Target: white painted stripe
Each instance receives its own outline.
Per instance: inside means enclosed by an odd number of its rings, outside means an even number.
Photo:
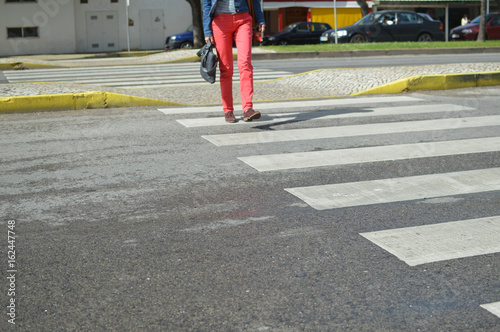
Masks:
[[[171,79],[182,78],[194,78],[196,77],[201,78],[200,74],[192,73],[161,73],[153,72],[131,73],[112,74],[106,73],[93,73],[77,75],[56,75],[34,76],[23,78],[9,78],[9,82],[32,81],[46,80],[83,82],[86,80],[92,80],[96,82],[115,81],[120,80],[122,81],[128,79],[144,79],[152,78],[163,79],[167,78]]]
[[[500,302],[496,302],[494,303],[485,304],[479,305],[483,308],[487,310],[500,318]]]
[[[218,111],[221,113],[220,117],[215,118],[195,119],[185,119],[175,120],[184,126],[188,128],[196,127],[215,126],[225,126],[244,125],[248,125],[248,122],[243,122],[243,116],[236,116],[239,122],[235,123],[230,123],[226,122],[223,113],[221,109]],[[290,117],[271,117],[267,116],[260,119],[258,124],[268,124],[285,121],[293,120],[296,118]]]
[[[409,102],[416,102],[422,100],[417,98],[402,96],[390,96],[388,97],[367,97],[326,99],[314,100],[289,101],[287,102],[263,103],[254,103],[254,108],[260,111],[264,110],[277,109],[304,108],[315,107],[327,107],[353,105],[360,105],[378,103]],[[201,106],[197,107],[175,108],[163,108],[158,110],[166,115],[179,114],[189,114],[200,113],[221,112],[221,106],[216,106],[206,107]]]
[[[378,204],[431,198],[474,193],[489,191],[500,190],[500,168],[477,170],[418,176],[395,178],[389,179],[325,185],[305,187],[289,188],[285,190],[299,198],[312,207],[320,210]]]
[[[172,71],[183,70],[194,70],[199,69],[199,63],[195,63],[191,64],[174,64],[176,65],[168,64],[142,65],[108,66],[89,67],[63,68],[30,69],[29,71],[24,71],[8,72],[9,75],[16,76],[28,76],[32,74],[54,73],[61,72],[59,73],[74,72],[86,72],[90,71],[99,72],[115,72],[138,71],[150,70],[163,69]]]
[[[500,252],[500,216],[493,216],[484,218],[450,222],[437,224],[380,231],[359,234],[411,266],[467,257],[496,253]]]
[[[202,79],[201,78],[196,81],[188,82],[184,81],[176,82],[171,83],[171,82],[163,84],[143,85],[136,85],[138,86],[128,85],[120,86],[120,88],[127,89],[135,89],[144,87],[145,88],[154,88],[173,87],[171,86],[180,87],[191,87],[203,85],[207,85],[208,83]],[[254,79],[254,83],[264,82],[268,80],[270,78],[264,78],[260,79]],[[237,84],[238,82],[239,84],[239,79],[233,79],[233,83]],[[218,85],[221,83],[217,81],[212,85]],[[101,86],[111,86],[113,85],[109,85],[101,84]]]
[[[446,104],[441,104],[437,105],[416,105],[378,108],[368,108],[360,110],[343,110],[325,111],[317,112],[313,114],[308,114],[312,111],[293,113],[276,113],[268,115],[263,113],[260,123],[264,120],[281,121],[290,121],[295,120],[299,121],[310,120],[319,120],[345,118],[354,118],[372,116],[377,116],[419,114],[441,112],[454,112],[472,110],[472,108],[466,107],[460,105]],[[178,122],[189,128],[194,127],[217,126],[226,124],[222,116],[217,118],[178,119]],[[221,106],[217,111],[222,112]]]
[[[240,157],[239,159],[254,168],[261,172],[300,168],[328,166],[334,166],[359,163],[375,162],[444,156],[473,153],[500,151],[500,137],[424,143],[371,147],[321,151],[254,156]]]
[[[240,145],[277,142],[283,142],[303,140],[326,139],[342,137],[348,137],[372,135],[402,133],[469,128],[488,126],[496,126],[500,125],[500,115],[493,116],[475,117],[431,120],[384,123],[361,125],[299,129],[275,131],[264,131],[244,133],[212,135],[206,135],[202,137],[217,146]]]
[[[163,76],[163,77],[148,76],[144,76],[139,80],[132,81],[128,81],[124,79],[119,78],[115,80],[103,80],[99,85],[114,86],[128,86],[139,85],[144,86],[156,84],[164,84],[185,83],[189,82],[206,83],[198,73],[197,75],[176,77]],[[254,82],[258,82],[258,80],[281,77],[280,75],[269,74],[271,75],[264,76],[254,75]],[[75,80],[74,83],[89,83],[93,84],[95,80]],[[233,77],[233,83],[239,83],[240,81],[238,77]]]
[[[190,78],[195,78],[202,79],[199,73],[199,69],[193,70],[167,70],[143,69],[145,70],[123,71],[96,71],[74,72],[57,72],[59,73],[49,72],[43,73],[36,75],[32,74],[28,75],[5,75],[9,82],[13,83],[27,81],[40,81],[44,80],[67,81],[71,81],[80,83],[84,83],[94,82],[122,81],[125,79],[137,78],[148,79],[159,79],[163,80],[167,79]],[[264,79],[282,77],[290,74],[290,72],[262,70],[256,70],[254,73],[254,79]],[[239,76],[237,71],[234,76],[235,81]]]
[[[27,75],[26,74],[22,75],[16,74],[17,75],[10,74],[5,76],[11,80],[36,79],[43,78],[55,78],[78,77],[88,77],[93,76],[97,77],[110,76],[134,76],[148,74],[177,74],[190,73],[195,74],[196,70],[187,69],[175,70],[176,71],[170,70],[147,68],[140,70],[119,70],[121,71],[113,70],[96,70],[80,71],[76,72],[74,71],[70,71],[54,72],[48,69],[47,72],[35,74]]]

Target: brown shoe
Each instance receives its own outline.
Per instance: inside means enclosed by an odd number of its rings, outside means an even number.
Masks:
[[[236,123],[237,121],[236,117],[234,115],[233,111],[228,111],[230,112],[225,113],[225,121],[231,123]]]
[[[261,117],[261,113],[252,109],[247,109],[243,114],[243,120],[248,122],[249,121],[255,120],[260,118]]]

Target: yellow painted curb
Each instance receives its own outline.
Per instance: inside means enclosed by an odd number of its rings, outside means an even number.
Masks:
[[[429,90],[441,90],[463,88],[500,85],[500,71],[496,72],[487,72],[473,73],[451,74],[429,75],[418,75],[385,84],[359,92],[351,94],[350,96],[364,95],[369,94],[390,94],[406,92]]]
[[[9,63],[0,63],[0,70],[15,70],[24,69],[53,68],[63,68],[60,66],[50,65],[44,64],[25,62],[11,62]]]
[[[92,92],[60,94],[7,97],[0,97],[0,113],[29,112],[64,110],[71,110],[101,108],[122,107],[154,106],[169,105],[183,105],[178,103],[134,96],[105,92],[97,91]]]

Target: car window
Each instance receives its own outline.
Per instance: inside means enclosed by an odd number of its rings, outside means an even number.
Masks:
[[[482,17],[479,16],[477,17],[469,23],[478,24],[480,23],[480,18]],[[486,22],[487,22],[492,18],[494,14],[487,14],[486,17]]]
[[[398,13],[398,24],[412,24],[421,23],[422,21],[421,17],[416,14],[412,13]]]
[[[320,23],[313,23],[311,26],[311,31],[321,32],[324,31],[331,29],[325,25],[326,24]]]
[[[302,23],[297,25],[297,31],[302,31],[300,32],[309,31],[308,24],[306,23]]]
[[[395,19],[396,17],[395,13],[387,13],[383,15],[378,21],[382,23],[382,24],[389,25],[394,25],[396,21]]]
[[[494,26],[499,25],[500,25],[500,15],[497,15],[496,17],[491,20],[490,25]]]
[[[370,14],[365,16],[353,24],[356,25],[368,25],[372,23],[373,23],[374,20],[376,20],[375,15],[377,14]],[[379,14],[378,16],[380,16]]]
[[[434,17],[433,19],[429,14],[423,13],[417,13],[417,14],[425,19],[429,20],[430,21],[434,21]]]

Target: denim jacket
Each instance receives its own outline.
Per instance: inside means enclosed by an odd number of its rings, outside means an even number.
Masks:
[[[205,37],[213,36],[212,29],[212,21],[214,17],[217,4],[218,0],[203,0],[202,8],[203,16],[203,25],[204,33]],[[257,19],[257,24],[265,24],[263,12],[261,6],[260,0],[253,0],[254,5],[255,15]],[[246,0],[235,0],[235,8],[237,13],[249,12]]]

